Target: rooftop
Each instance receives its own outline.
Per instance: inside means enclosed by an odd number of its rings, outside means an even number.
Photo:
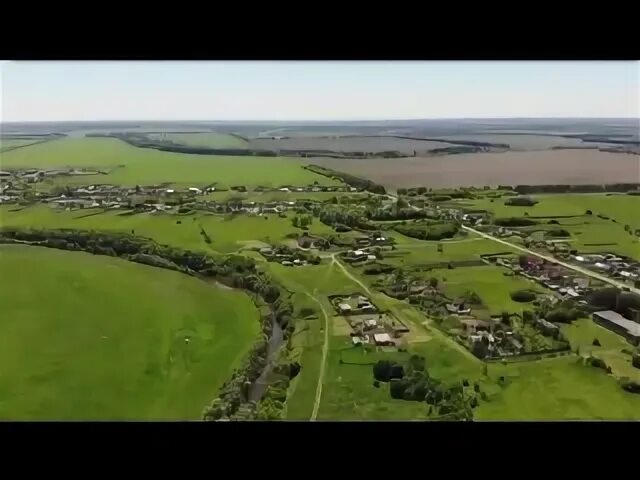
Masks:
[[[594,312],[594,315],[598,316],[608,321],[624,328],[632,335],[635,336],[640,337],[640,324],[628,319],[614,311],[609,310],[605,311]]]

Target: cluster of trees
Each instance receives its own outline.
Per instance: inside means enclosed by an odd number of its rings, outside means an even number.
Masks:
[[[389,390],[392,398],[412,401],[425,402],[430,405],[429,412],[445,418],[464,420],[471,420],[473,416],[473,410],[479,403],[476,395],[481,393],[478,383],[470,388],[469,382],[465,380],[458,384],[447,387],[438,380],[430,376],[426,366],[426,361],[424,357],[417,355],[412,355],[404,365],[386,360],[378,361],[373,367],[375,382],[389,382]]]
[[[459,225],[456,223],[443,223],[427,225],[415,223],[417,224],[403,225],[395,225],[394,229],[398,232],[406,236],[423,240],[440,240],[454,237],[459,232]]]
[[[495,224],[499,226],[514,227],[529,226],[536,225],[538,222],[529,218],[517,217],[505,217],[503,218],[496,218],[494,221]]]
[[[517,302],[526,303],[531,302],[536,299],[536,293],[530,290],[518,290],[510,293],[511,299]]]
[[[41,246],[69,250],[83,251],[96,254],[122,257],[128,260],[181,271],[192,275],[196,274],[215,278],[222,283],[247,290],[262,298],[270,307],[269,312],[261,316],[262,334],[250,352],[243,366],[233,373],[231,379],[224,384],[219,396],[204,412],[205,419],[214,419],[232,415],[243,404],[248,402],[247,392],[250,384],[256,380],[266,365],[267,339],[270,335],[275,321],[283,328],[285,338],[290,338],[294,328],[292,319],[293,305],[281,292],[280,286],[268,275],[257,270],[255,261],[247,257],[239,255],[224,255],[214,256],[159,244],[149,239],[128,234],[111,232],[83,231],[64,229],[55,230],[2,228],[0,232],[0,241],[22,241]]]
[[[521,194],[546,193],[581,193],[604,192],[625,192],[635,190],[637,190],[640,185],[639,183],[618,183],[614,184],[602,184],[580,185],[517,185],[512,189]]]
[[[514,206],[533,206],[540,202],[530,197],[526,196],[519,196],[517,197],[511,197],[504,202],[505,205]]]
[[[305,168],[315,173],[332,178],[336,178],[353,187],[363,190],[378,194],[386,194],[386,190],[385,187],[372,181],[349,174],[337,171],[324,167],[316,165],[309,165]]]
[[[560,238],[569,237],[571,236],[570,232],[564,229],[559,228],[555,228],[546,231],[545,234],[546,237]]]
[[[575,320],[581,316],[580,310],[576,308],[566,308],[560,307],[547,312],[545,318],[546,320],[553,323],[569,323]]]
[[[380,208],[369,210],[366,213],[367,217],[372,220],[379,221],[402,220],[420,219],[429,217],[429,212],[425,210],[415,210],[411,208],[403,208],[399,206],[397,209],[386,209]],[[397,204],[401,204],[401,200],[399,200]]]
[[[297,228],[307,229],[309,225],[313,224],[313,217],[310,215],[297,215],[293,217],[292,222],[293,226]]]

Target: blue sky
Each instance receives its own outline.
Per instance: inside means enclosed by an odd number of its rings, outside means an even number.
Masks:
[[[262,62],[10,62],[0,65],[0,110],[3,121],[97,120],[334,120],[501,117],[640,117],[640,62]]]

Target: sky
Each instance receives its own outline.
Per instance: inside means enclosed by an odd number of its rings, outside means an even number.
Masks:
[[[402,62],[331,62],[257,61],[253,62],[97,61],[58,62],[50,61],[5,61],[0,64],[0,120],[4,122],[25,121],[184,120],[358,120],[440,118],[574,117],[640,117],[640,62],[599,61],[583,62],[546,61]]]

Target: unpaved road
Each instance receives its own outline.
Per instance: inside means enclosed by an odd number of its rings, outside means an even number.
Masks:
[[[313,291],[314,295],[308,293],[304,293],[320,306],[324,319],[324,342],[322,352],[322,356],[316,391],[314,404],[310,421],[315,421],[317,417],[321,401],[322,389],[324,380],[329,343],[329,317],[322,303],[314,296],[317,291]]]
[[[547,256],[531,250],[506,241],[467,226],[462,225],[463,229],[474,233],[483,237],[497,242],[518,250],[541,258],[549,262],[557,264],[590,277],[610,284],[622,289],[628,288],[631,291],[640,295],[640,289],[627,285],[622,282],[607,277],[581,267],[564,262],[553,257]]]

